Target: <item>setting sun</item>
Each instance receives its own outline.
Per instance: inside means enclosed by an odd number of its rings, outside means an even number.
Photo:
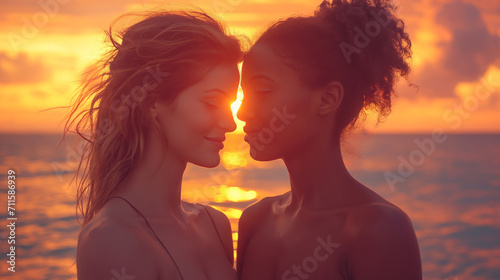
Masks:
[[[241,105],[243,98],[243,92],[241,86],[239,86],[237,94],[237,98],[231,105],[231,109],[233,113],[233,117],[237,125],[237,128],[235,132],[239,133],[243,133],[243,127],[245,123],[242,121],[238,119],[236,115]]]

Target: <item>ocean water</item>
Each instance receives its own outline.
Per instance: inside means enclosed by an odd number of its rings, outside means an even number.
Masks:
[[[445,139],[433,139],[431,135],[366,135],[355,136],[346,144],[345,152],[348,168],[357,179],[404,210],[411,217],[418,238],[423,265],[424,279],[500,279],[500,135],[446,135]],[[71,138],[59,145],[60,135],[0,135],[0,226],[0,279],[76,279],[75,261],[77,238],[80,227],[75,218],[75,191],[69,184],[75,168],[78,147]],[[288,176],[281,161],[265,162],[254,162],[248,155],[248,146],[242,141],[243,135],[231,134],[222,153],[222,165],[214,169],[206,169],[188,165],[183,186],[183,199],[210,204],[225,212],[231,221],[235,243],[237,238],[237,219],[245,207],[261,198],[286,192],[289,188]],[[8,271],[9,235],[7,205],[7,172],[11,168],[16,174],[16,263],[15,272]]]

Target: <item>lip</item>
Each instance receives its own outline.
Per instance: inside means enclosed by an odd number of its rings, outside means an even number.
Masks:
[[[245,126],[244,127],[243,129],[246,135],[244,137],[244,141],[248,143],[252,142],[251,141],[250,137],[253,135],[254,135],[260,131],[261,130],[253,127]]]
[[[203,137],[208,140],[210,142],[217,148],[220,150],[221,148],[222,150],[224,146],[223,143],[225,141],[226,137],[224,136],[216,136],[212,137],[207,136]]]
[[[261,129],[259,129],[252,127],[244,126],[244,128],[243,129],[246,134],[249,134],[256,133]]]
[[[251,143],[248,141],[250,141],[248,132],[244,137],[244,141],[248,143]]]

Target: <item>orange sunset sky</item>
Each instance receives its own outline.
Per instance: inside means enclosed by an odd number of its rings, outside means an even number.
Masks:
[[[49,108],[68,105],[73,95],[82,71],[92,60],[98,58],[103,49],[104,30],[117,17],[123,13],[161,8],[172,9],[200,7],[221,19],[235,34],[244,34],[253,40],[267,26],[276,20],[292,15],[311,15],[321,0],[208,0],[186,1],[110,0],[0,0],[0,133],[57,133],[62,131],[61,123],[66,111],[62,109],[42,111]],[[374,128],[369,119],[366,125],[368,130],[383,133],[428,133],[439,127],[449,133],[500,133],[500,1],[482,0],[468,1],[422,0],[394,0],[400,8],[398,12],[405,22],[413,44],[414,57],[411,81],[419,86],[418,91],[403,82],[398,85],[399,97],[387,121]]]

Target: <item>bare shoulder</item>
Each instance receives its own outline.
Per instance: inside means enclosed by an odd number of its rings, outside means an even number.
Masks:
[[[407,214],[398,207],[388,202],[376,202],[370,204],[358,207],[350,211],[348,221],[352,227],[357,229],[356,234],[362,234],[377,235],[389,232],[399,232],[403,230],[413,229],[411,221]]]
[[[246,208],[243,212],[238,222],[238,250],[245,247],[247,243],[251,238],[256,230],[262,227],[265,222],[266,218],[273,214],[273,209],[290,193],[286,193],[278,196],[270,197],[266,197],[251,205]]]
[[[273,210],[273,206],[280,202],[288,196],[289,196],[290,192],[281,195],[270,197],[266,197],[247,207],[243,212],[241,217],[239,221],[239,226],[244,228],[248,225],[256,226],[259,222],[263,221],[263,218],[271,214]]]
[[[203,206],[209,213],[213,219],[216,225],[221,228],[227,228],[228,225],[230,229],[230,223],[228,217],[221,211],[220,211],[209,205],[203,205]]]
[[[269,215],[270,215],[274,205],[282,200],[283,196],[288,195],[286,194],[278,196],[264,198],[253,204],[249,206],[243,211],[242,215],[239,220],[238,225],[238,235],[237,258],[237,268],[238,274],[241,278],[241,273],[243,266],[245,255],[246,249],[249,242],[252,238],[254,231],[260,227],[264,219]]]
[[[210,215],[214,222],[216,226],[219,233],[220,234],[225,246],[231,246],[231,251],[232,249],[232,231],[229,219],[228,218],[223,212],[218,210],[213,207],[208,205],[203,206]]]
[[[229,233],[231,230],[230,223],[228,218],[222,211],[218,210],[213,207],[209,205],[204,205],[196,203],[192,203],[184,201],[182,201],[183,208],[189,212],[193,212],[197,217],[201,213],[209,212],[208,213],[215,224],[219,233],[222,233],[229,230]]]
[[[352,273],[360,279],[364,279],[371,276],[367,272],[381,276],[381,279],[421,279],[421,265],[418,244],[412,223],[407,214],[399,208],[389,203],[378,202],[359,207],[349,214],[346,227],[349,231],[348,245],[352,250],[350,256],[351,264],[353,269]]]
[[[110,279],[124,274],[132,276],[137,276],[149,278],[155,278],[158,274],[158,270],[155,269],[155,264],[149,260],[144,240],[148,240],[148,236],[136,226],[117,217],[108,215],[102,213],[97,215],[94,219],[81,230],[78,238],[77,261],[78,279]]]
[[[223,212],[218,210],[211,206],[207,205],[196,204],[185,202],[183,202],[184,205],[189,207],[192,209],[196,209],[199,211],[207,211],[215,226],[223,245],[224,249],[229,260],[232,264],[234,262],[233,245],[232,231],[230,222],[227,216]]]
[[[349,209],[346,221],[351,235],[356,238],[362,235],[366,235],[375,238],[406,232],[414,232],[411,220],[405,212],[373,191],[359,182],[356,187],[357,191],[355,194],[358,198],[355,206]]]

